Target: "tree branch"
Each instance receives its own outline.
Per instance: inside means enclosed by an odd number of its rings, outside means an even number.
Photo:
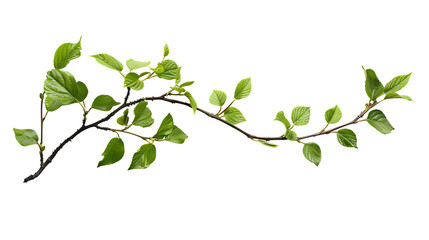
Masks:
[[[130,92],[130,88],[127,88],[127,93],[124,99],[124,103],[111,112],[105,117],[91,124],[87,125],[84,124],[78,129],[70,136],[64,140],[40,166],[39,170],[33,174],[24,179],[24,183],[32,180],[36,178],[43,172],[47,165],[49,165],[55,157],[58,152],[69,142],[82,132],[93,127],[104,130],[111,130],[105,127],[101,127],[98,125],[109,120],[117,113],[124,108],[134,105],[143,101],[154,101],[158,100],[186,106],[192,108],[190,103],[174,99],[168,98],[167,93],[157,97],[144,97],[127,103],[129,96]],[[204,114],[209,117],[217,120],[238,131],[247,137],[251,139],[255,139],[268,141],[277,140],[288,140],[285,136],[271,137],[264,137],[258,136],[251,134],[219,117],[201,108],[197,108],[198,111]],[[336,130],[352,124],[358,123],[358,120],[364,116],[371,108],[372,108],[379,103],[377,102],[367,105],[366,109],[363,111],[352,121],[337,127],[328,130],[297,138],[300,140],[325,134],[328,134]]]
[[[347,126],[350,125],[355,124],[359,122],[358,120],[364,116],[368,111],[379,103],[380,102],[374,102],[374,103],[367,105],[366,109],[359,114],[356,118],[349,122],[334,128],[327,130],[323,130],[323,131],[312,134],[306,136],[298,137],[298,141],[302,140],[303,139],[314,137],[326,134],[329,134],[337,130]]]

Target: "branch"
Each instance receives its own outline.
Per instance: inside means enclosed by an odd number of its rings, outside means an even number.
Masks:
[[[366,109],[359,114],[356,118],[349,122],[334,128],[327,130],[326,130],[312,134],[306,136],[298,137],[298,141],[302,140],[303,139],[314,137],[326,134],[329,134],[337,130],[347,126],[350,125],[355,124],[360,122],[358,120],[364,116],[368,111],[379,103],[380,102],[374,102],[374,103],[367,105]]]
[[[42,173],[46,166],[50,164],[55,157],[58,152],[69,142],[82,132],[93,127],[104,130],[111,130],[104,127],[101,127],[98,125],[109,120],[117,113],[124,108],[134,105],[143,101],[154,101],[158,100],[168,102],[175,104],[175,103],[186,106],[192,108],[190,103],[174,99],[168,98],[167,93],[157,97],[144,97],[127,103],[129,96],[130,92],[130,88],[127,88],[127,93],[124,100],[124,103],[111,112],[105,117],[91,124],[87,125],[84,124],[78,129],[70,136],[63,141],[41,165],[38,171],[24,179],[24,183],[32,180],[38,177]],[[219,117],[201,108],[197,108],[198,111],[204,114],[209,117],[217,120],[240,132],[250,139],[255,139],[268,141],[277,140],[288,140],[285,136],[271,137],[264,137],[258,136],[251,134]],[[325,134],[328,134],[336,130],[352,124],[358,123],[360,118],[361,118],[373,107],[379,103],[375,102],[368,105],[364,111],[363,111],[352,121],[337,127],[328,130],[297,138],[300,140]]]

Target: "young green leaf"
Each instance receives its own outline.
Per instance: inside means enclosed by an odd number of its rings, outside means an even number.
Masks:
[[[384,92],[387,93],[394,93],[398,91],[407,85],[408,82],[411,75],[411,73],[407,75],[401,75],[394,78],[390,81],[388,82],[384,88]]]
[[[339,107],[336,104],[336,106],[330,109],[325,112],[325,119],[328,124],[334,124],[339,122],[342,116],[342,113]]]
[[[165,71],[163,66],[159,64],[158,65],[156,68],[149,68],[154,71],[154,73],[158,74],[157,75],[161,74]]]
[[[222,91],[218,90],[213,90],[213,91],[209,99],[210,103],[217,106],[221,106],[220,107],[224,105],[226,101],[227,97],[226,93]]]
[[[84,101],[88,94],[88,89],[84,83],[79,81],[78,80],[77,85],[78,91],[77,100],[80,102]]]
[[[184,143],[184,142],[188,137],[181,129],[174,125],[173,128],[172,132],[167,136],[166,135],[165,140],[173,143],[180,144]]]
[[[264,140],[258,140],[258,142],[266,146],[274,148],[279,146],[277,145]]]
[[[124,126],[128,125],[129,119],[128,115],[129,111],[128,107],[123,113],[123,115],[118,118],[117,121],[118,124]]]
[[[143,89],[144,85],[144,82],[139,80],[139,75],[133,72],[131,72],[127,74],[124,79],[124,84],[126,87],[130,87],[132,89],[137,91]]]
[[[184,87],[193,85],[194,81],[187,81],[189,82],[185,82],[178,86],[180,87]]]
[[[164,52],[163,56],[164,58],[168,56],[169,54],[169,48],[167,44],[167,42],[164,47]]]
[[[383,99],[396,99],[394,98],[400,99],[404,99],[409,101],[413,101],[412,98],[406,95],[399,95],[398,93],[394,93],[390,92],[385,94],[385,98]]]
[[[283,111],[280,111],[276,114],[276,118],[273,120],[276,120],[282,122],[286,128],[286,129],[290,129],[291,125],[287,118],[285,116]]]
[[[150,126],[154,123],[154,119],[151,116],[152,113],[151,112],[149,108],[147,108],[148,102],[144,101],[141,101],[134,109],[134,114],[135,116],[133,120],[132,125],[140,126],[145,128]]]
[[[161,139],[162,139],[171,134],[173,130],[174,126],[174,123],[173,118],[170,113],[163,119],[163,120],[157,132],[154,136],[154,138]]]
[[[243,115],[237,108],[234,107],[230,107],[224,112],[225,120],[228,122],[235,125],[236,124],[246,121],[245,117]]]
[[[245,98],[249,96],[251,91],[251,78],[245,78],[238,83],[235,90],[234,97],[236,100]]]
[[[179,67],[176,73],[175,82],[176,87],[181,81],[181,68],[183,67]]]
[[[382,133],[384,134],[388,134],[394,129],[385,116],[382,111],[378,110],[373,110],[368,114],[367,121],[367,122],[377,130]]]
[[[179,68],[177,64],[174,61],[166,59],[167,60],[162,61],[157,68],[160,67],[158,71],[159,72],[156,72],[158,77],[163,79],[170,80],[175,79],[177,74],[178,68]],[[162,72],[161,70],[162,67]]]
[[[195,114],[197,109],[197,103],[193,97],[190,92],[186,92],[184,93],[186,97],[187,97],[190,102],[190,104],[193,110],[194,115]]]
[[[79,88],[77,84],[75,79],[71,73],[61,70],[53,69],[47,73],[47,78],[44,83],[44,90],[47,96],[45,100],[45,104],[48,111],[52,111],[57,109],[63,105],[67,105],[78,102],[79,94]]]
[[[287,129],[285,136],[288,140],[292,141],[296,141],[298,140],[296,132],[293,131],[289,129]]]
[[[384,89],[383,85],[379,80],[375,73],[372,69],[365,69],[365,78],[366,76],[365,85],[365,89],[367,94],[370,99],[370,100],[375,101],[377,97],[381,96],[383,93]]]
[[[91,55],[91,57],[95,58],[95,60],[99,63],[104,66],[120,72],[123,70],[123,66],[121,62],[120,62],[115,58],[108,54],[103,53],[101,54]]]
[[[102,154],[102,156],[104,156],[102,160],[100,161],[99,162],[97,167],[113,164],[121,160],[124,155],[124,150],[125,152],[123,140],[119,138],[112,138],[109,142],[106,148]]]
[[[115,101],[111,96],[107,95],[99,95],[99,96],[95,98],[92,104],[91,108],[103,111],[110,111],[112,108],[113,107],[120,104],[120,103]]]
[[[295,124],[293,125],[302,126],[308,124],[308,123],[310,119],[310,107],[306,107],[300,106],[299,107],[295,107],[292,112],[292,122]]]
[[[187,90],[182,87],[174,86],[176,87],[170,87],[171,89],[180,93],[187,92],[185,91]]]
[[[58,47],[55,53],[54,58],[54,68],[57,69],[61,69],[65,67],[69,64],[71,60],[75,59],[81,56],[81,49],[82,51],[81,44],[81,37],[80,40],[76,43],[65,43]]]
[[[39,139],[37,133],[32,129],[18,129],[14,128],[13,130],[14,130],[15,137],[19,144],[23,146],[27,146],[35,144],[37,144],[37,143]]]
[[[143,73],[139,74],[139,78],[149,74],[151,72],[141,72]]]
[[[343,146],[348,147],[358,148],[357,145],[357,139],[355,134],[352,130],[348,129],[342,129],[337,132],[337,139],[339,143]]]
[[[132,162],[128,170],[137,169],[143,169],[147,168],[155,161],[156,157],[156,148],[154,144],[146,144],[141,146],[139,150],[133,155]]]
[[[308,143],[305,143],[303,149],[303,153],[306,159],[313,163],[317,166],[320,164],[321,160],[321,151],[320,147],[316,143],[312,142]]]
[[[127,67],[131,70],[130,71],[141,68],[146,67],[150,65],[150,62],[144,62],[138,61],[131,59],[127,60],[126,63]]]

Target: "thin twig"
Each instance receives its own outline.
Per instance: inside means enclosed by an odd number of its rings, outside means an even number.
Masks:
[[[345,127],[349,125],[355,124],[360,122],[361,121],[357,121],[361,118],[371,109],[379,103],[380,102],[374,102],[374,103],[367,105],[366,109],[359,114],[356,118],[349,122],[331,129],[327,130],[325,130],[312,134],[306,136],[298,137],[298,140],[314,137],[326,134],[329,134],[337,130]]]

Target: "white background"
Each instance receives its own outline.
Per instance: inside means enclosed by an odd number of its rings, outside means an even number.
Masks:
[[[429,39],[426,1],[174,1],[9,1],[0,8],[1,36],[1,103],[0,234],[1,239],[330,239],[428,239],[429,210],[428,203],[429,163],[427,155],[427,106]],[[172,113],[176,124],[190,136],[183,146],[165,142],[157,144],[157,159],[150,169],[127,171],[132,155],[143,143],[137,138],[123,136],[126,146],[126,155],[118,164],[96,169],[97,164],[108,141],[115,134],[94,129],[83,133],[63,148],[39,178],[24,185],[21,180],[39,168],[37,146],[22,147],[15,141],[12,128],[32,128],[39,131],[39,98],[46,72],[51,69],[54,52],[63,42],[77,42],[82,35],[82,56],[65,68],[89,87],[88,106],[98,94],[108,94],[121,101],[125,93],[120,75],[102,66],[88,55],[107,52],[123,62],[130,58],[155,63],[161,59],[164,43],[170,46],[170,57],[182,67],[182,79],[197,81],[190,89],[201,108],[216,112],[217,108],[207,102],[212,89],[225,90],[231,101],[237,81],[252,76],[253,91],[249,97],[233,104],[242,111],[248,121],[238,126],[256,135],[277,136],[283,133],[284,127],[273,119],[278,111],[283,110],[289,115],[294,106],[312,106],[312,116],[309,126],[295,128],[299,136],[315,132],[324,126],[324,111],[338,104],[343,113],[343,122],[350,121],[362,110],[367,99],[364,89],[364,74],[361,66],[374,69],[383,84],[398,75],[413,73],[409,85],[400,92],[411,96],[416,101],[393,100],[378,105],[396,129],[390,135],[382,135],[365,122],[351,127],[357,134],[359,149],[344,148],[338,144],[334,134],[307,140],[316,142],[322,147],[323,159],[318,168],[302,157],[302,145],[291,142],[280,142],[278,148],[272,149],[249,140],[242,134],[199,113],[194,116],[189,108],[162,102],[148,103],[156,120],[153,129],[135,129],[143,134],[152,135],[166,113]],[[46,122],[45,141],[48,153],[81,125],[81,108],[73,104],[48,115]],[[172,85],[170,81],[155,79],[147,82],[143,91],[132,93],[131,99],[162,94]],[[100,118],[107,113],[91,111],[88,123]],[[105,126],[116,126],[113,120]]]

